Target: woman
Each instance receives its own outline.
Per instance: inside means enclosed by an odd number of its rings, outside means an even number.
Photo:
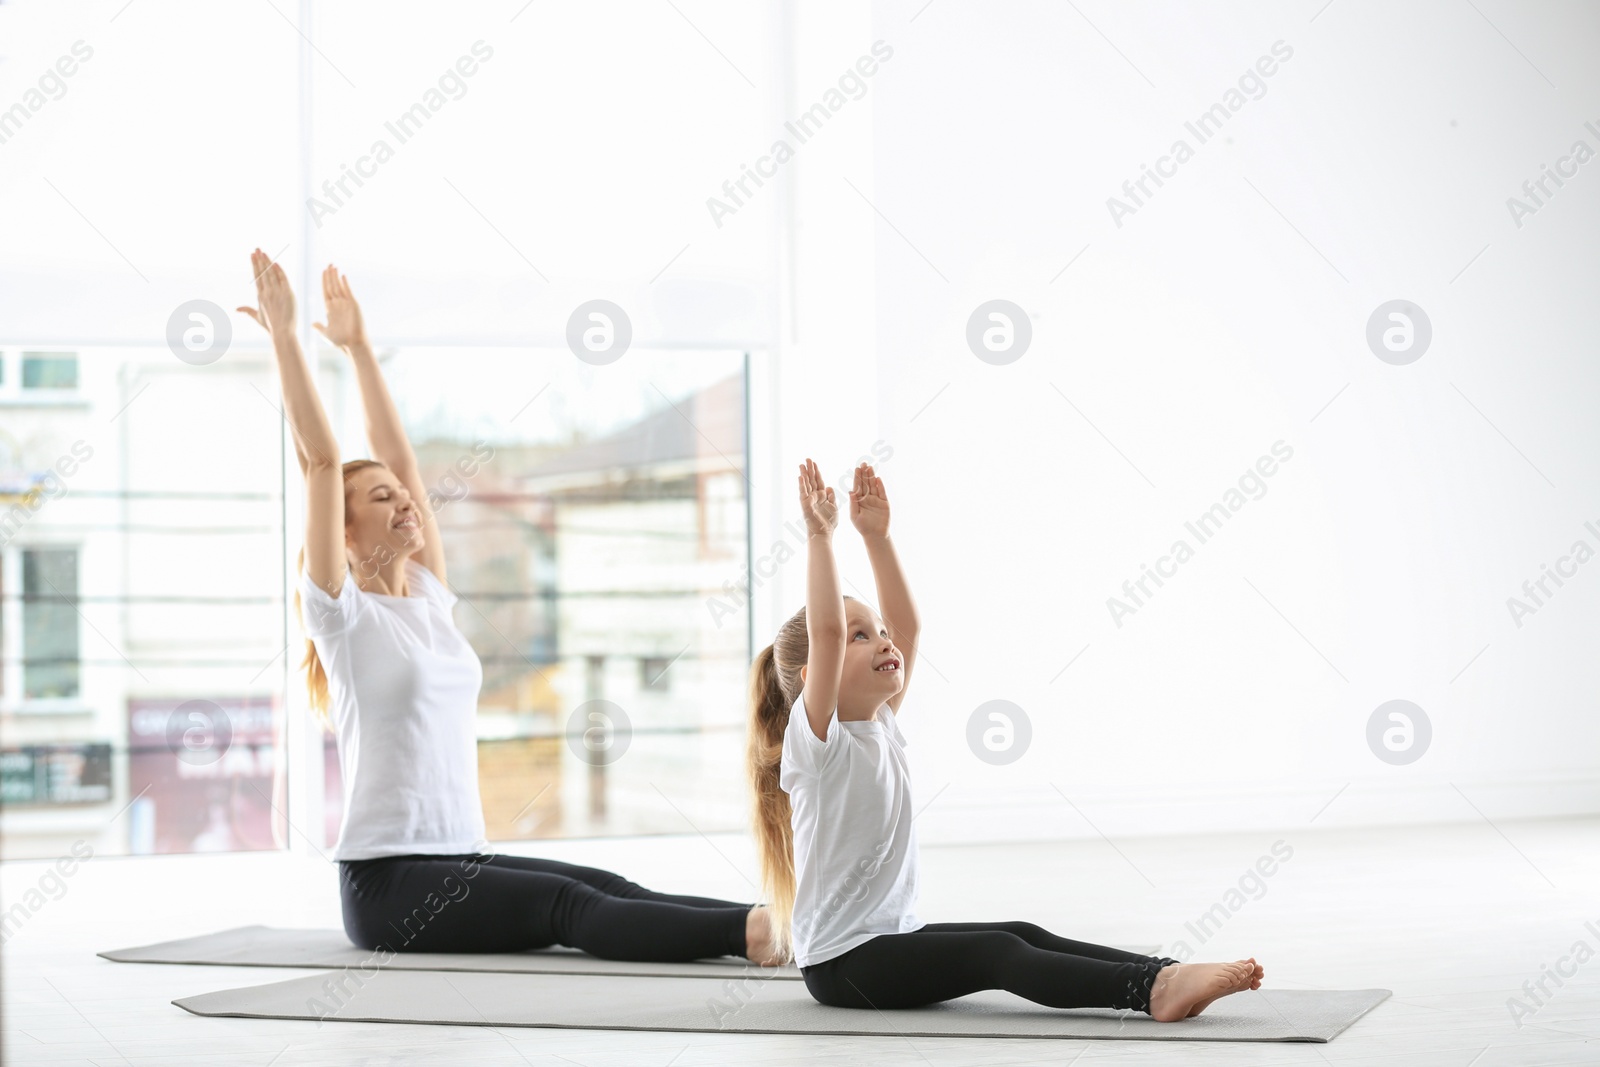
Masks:
[[[329,266],[322,277],[328,320],[314,328],[351,358],[360,384],[373,460],[338,461],[338,448],[296,338],[295,301],[284,271],[258,248],[252,255],[259,307],[241,308],[271,334],[286,412],[307,489],[307,526],[295,603],[308,638],[305,662],[312,704],[335,729],[344,782],[345,816],[334,855],[340,866],[344,926],[350,940],[362,948],[430,952],[512,952],[564,944],[607,959],[673,962],[735,954],[765,964],[777,962],[767,908],[713,899],[655,893],[609,872],[540,859],[487,854],[477,775],[475,716],[482,666],[449,614],[457,598],[446,585],[444,553],[413,454],[364,332],[361,314],[346,279]]]

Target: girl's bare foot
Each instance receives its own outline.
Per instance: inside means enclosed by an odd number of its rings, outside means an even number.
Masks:
[[[746,927],[747,957],[762,966],[776,966],[784,962],[778,957],[776,942],[772,926],[769,909],[764,906],[753,907],[748,913]]]
[[[1250,965],[1252,971],[1248,988],[1253,989],[1259,989],[1261,985],[1261,980],[1264,975],[1264,968],[1252,958],[1238,962]],[[1189,1011],[1186,1017],[1193,1017],[1197,1015],[1218,997],[1210,997],[1196,1003]]]
[[[1258,987],[1262,969],[1252,959],[1233,963],[1171,964],[1159,970],[1151,991],[1150,1014],[1155,1021],[1170,1022],[1196,1015],[1212,1002],[1226,995]]]

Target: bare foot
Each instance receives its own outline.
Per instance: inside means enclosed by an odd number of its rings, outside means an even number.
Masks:
[[[1151,989],[1150,1013],[1154,1020],[1164,1022],[1176,1021],[1196,1014],[1220,997],[1252,988],[1259,982],[1259,966],[1251,960],[1232,963],[1170,964],[1159,971]]]
[[[746,927],[747,957],[762,966],[778,966],[783,962],[778,955],[770,914],[770,909],[764,906],[753,907],[748,913]]]
[[[1265,969],[1252,958],[1238,963],[1247,964],[1252,968],[1248,988],[1253,990],[1260,988]],[[1210,997],[1196,1003],[1189,1011],[1186,1017],[1193,1017],[1197,1015],[1219,997]],[[1231,992],[1244,991],[1241,989],[1236,989]]]

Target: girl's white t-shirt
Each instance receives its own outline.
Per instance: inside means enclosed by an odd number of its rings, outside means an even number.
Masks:
[[[819,740],[809,725],[802,696],[795,701],[784,736],[780,767],[780,786],[790,795],[796,874],[793,938],[796,964],[803,968],[834,958],[881,934],[911,932],[925,925],[914,916],[917,894],[917,850],[908,766],[895,713],[883,705],[874,720],[841,722],[835,710],[829,720],[826,741]]]
[[[364,592],[348,571],[337,599],[300,572],[302,622],[328,676],[330,717],[335,728],[343,783],[344,820],[333,856],[343,861],[407,854],[464,854],[482,851],[486,831],[479,792],[475,719],[482,678],[481,662],[452,619],[451,610],[458,597],[413,556],[405,564],[411,595],[403,597]]]

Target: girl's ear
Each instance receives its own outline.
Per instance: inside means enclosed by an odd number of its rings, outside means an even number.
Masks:
[[[804,685],[806,677],[808,667],[804,665],[801,667],[800,676],[802,681],[802,685]]]

